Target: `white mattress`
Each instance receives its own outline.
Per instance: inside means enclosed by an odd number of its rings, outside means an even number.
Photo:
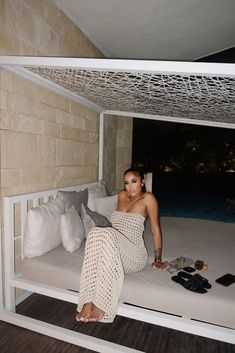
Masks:
[[[161,222],[164,241],[164,260],[172,260],[177,257],[184,256],[203,260],[209,266],[207,271],[197,271],[209,280],[213,287],[205,294],[199,294],[191,292],[171,280],[171,274],[167,271],[160,271],[151,267],[152,257],[152,239],[148,223],[145,232],[145,240],[149,253],[149,264],[140,272],[126,275],[121,297],[121,301],[144,307],[185,317],[216,324],[235,329],[235,283],[227,287],[215,283],[215,279],[227,273],[235,274],[235,258],[234,254],[235,244],[235,223],[228,223],[186,218],[162,217]],[[80,274],[84,250],[84,244],[75,253],[66,252],[61,245],[45,255],[31,259],[25,259],[20,265],[19,271],[27,279],[52,285],[57,287],[75,290],[79,289]]]

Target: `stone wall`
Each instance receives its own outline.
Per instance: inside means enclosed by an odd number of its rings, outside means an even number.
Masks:
[[[2,69],[0,90],[1,98],[1,172],[1,195],[7,195],[16,194],[74,184],[83,181],[97,180],[98,172],[98,114],[90,109],[66,98],[6,71]],[[51,0],[0,0],[0,55],[70,56],[83,57],[105,57],[95,46]]]
[[[133,120],[131,117],[119,116],[117,118],[117,126],[116,159],[116,190],[121,190],[123,187],[123,172],[131,166],[132,158],[132,140]]]
[[[99,114],[87,108],[76,102],[55,93],[5,70],[1,71],[1,119],[0,123],[1,145],[1,192],[2,196],[43,190],[78,184],[84,182],[97,180],[98,174],[98,142]]]
[[[120,191],[123,187],[123,172],[131,166],[132,158],[132,141],[133,119],[129,117],[113,116],[107,115],[105,118],[105,159],[104,157],[105,163],[104,178],[107,182],[108,189],[112,192]]]
[[[104,157],[104,178],[106,182],[107,186],[109,192],[113,193],[116,189],[116,151],[117,129],[117,118],[116,116],[106,115],[105,118],[105,129],[104,138],[105,142]]]
[[[49,0],[0,0],[0,55],[11,55],[52,56],[75,57],[104,57],[103,53],[95,46],[67,16],[64,12],[57,8],[53,1]]]

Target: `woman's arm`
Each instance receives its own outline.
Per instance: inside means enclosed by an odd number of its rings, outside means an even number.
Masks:
[[[162,235],[159,217],[159,208],[157,200],[154,196],[154,195],[150,193],[146,193],[146,203],[147,211],[150,222],[151,230],[153,238],[154,252],[154,258],[153,267],[158,267],[156,268],[162,269],[166,268],[166,264],[162,262]]]

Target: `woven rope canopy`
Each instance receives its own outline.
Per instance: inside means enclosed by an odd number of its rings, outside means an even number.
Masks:
[[[3,59],[4,67],[10,66],[30,72],[36,77],[40,77],[46,82],[62,88],[66,91],[80,97],[85,101],[94,105],[101,112],[151,118],[166,121],[188,122],[235,128],[235,64],[221,64],[153,61],[129,60],[94,59],[49,58],[23,57],[0,57],[0,65]]]
[[[235,123],[235,78],[230,77],[186,75],[182,75],[150,74],[138,72],[134,73],[124,72],[103,71],[71,69],[43,68],[29,68],[34,72],[51,81],[79,95],[88,100],[93,102],[107,110],[120,111],[150,115],[158,115],[182,118],[213,121],[231,123]]]

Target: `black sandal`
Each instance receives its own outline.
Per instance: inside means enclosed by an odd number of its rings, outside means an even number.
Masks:
[[[188,279],[192,279],[190,278],[194,277],[200,280],[202,285],[202,287],[207,288],[205,289],[210,289],[212,286],[211,285],[206,278],[205,278],[199,274],[197,273],[193,275],[190,274],[186,272],[182,271],[181,271],[176,274],[180,277]]]
[[[197,278],[193,276],[188,280],[187,281],[182,278],[183,277],[178,276],[174,276],[170,278],[175,282],[182,285],[185,288],[193,292],[202,294],[207,293],[207,291],[206,289],[202,287],[202,285],[201,281]]]

